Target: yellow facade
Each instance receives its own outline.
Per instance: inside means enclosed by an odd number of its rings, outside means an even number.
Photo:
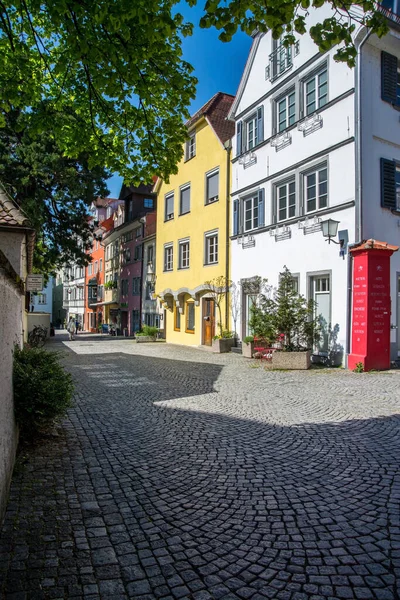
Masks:
[[[202,116],[189,131],[190,136],[195,135],[195,156],[189,157],[187,148],[184,157],[178,166],[178,174],[171,176],[169,183],[159,181],[155,188],[158,194],[156,257],[156,294],[164,310],[163,321],[165,335],[167,342],[189,345],[210,344],[210,330],[204,331],[207,310],[216,305],[205,304],[204,299],[213,299],[214,295],[207,282],[222,276],[224,283],[229,276],[227,258],[227,211],[229,199],[229,189],[227,189],[227,180],[229,176],[230,150],[225,147],[210,125],[206,117]],[[181,215],[181,191],[190,184],[190,211]],[[218,199],[207,202],[211,192],[211,180],[218,170]],[[169,219],[166,210],[166,197],[174,192],[173,217]],[[219,333],[219,311],[215,306],[215,315],[211,319],[213,327],[212,335]],[[226,319],[226,295],[221,304],[223,330],[229,328],[229,323]],[[166,264],[166,248],[172,246],[172,270],[166,270],[171,264]],[[189,241],[189,265],[187,268],[187,250],[183,246]],[[215,234],[218,242],[217,263],[215,251]],[[177,323],[180,314],[181,324],[178,330]],[[193,309],[194,311],[194,331],[193,328]]]

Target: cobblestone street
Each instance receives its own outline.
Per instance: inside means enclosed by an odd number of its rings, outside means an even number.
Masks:
[[[87,598],[189,600],[277,599],[286,600],[353,599],[399,600],[400,588],[400,372],[355,374],[340,370],[299,372],[268,372],[237,354],[217,355],[204,350],[159,344],[136,344],[130,340],[81,335],[74,342],[53,342],[50,347],[61,351],[76,383],[76,404],[56,435],[20,458],[13,479],[9,505],[0,539],[0,588],[3,599]]]

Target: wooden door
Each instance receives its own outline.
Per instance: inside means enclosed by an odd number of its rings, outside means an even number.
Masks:
[[[212,346],[212,341],[215,334],[215,302],[213,299],[205,298],[203,301],[203,344],[208,346]]]

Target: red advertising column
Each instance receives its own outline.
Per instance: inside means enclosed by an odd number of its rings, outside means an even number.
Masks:
[[[365,371],[374,370],[384,370],[390,368],[390,332],[391,310],[390,283],[390,257],[399,247],[371,239],[351,249],[353,260],[353,278],[351,348],[351,353],[348,358],[348,368],[352,370],[356,367],[357,363],[362,363]]]

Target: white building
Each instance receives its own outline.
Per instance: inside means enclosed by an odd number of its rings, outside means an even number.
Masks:
[[[85,287],[84,268],[77,265],[64,267],[63,274],[63,304],[62,308],[66,311],[66,319],[67,323],[71,315],[79,324],[83,330],[84,324]]]
[[[31,311],[49,313],[51,322],[53,319],[53,287],[54,285],[52,276],[50,277],[46,285],[41,292],[39,292],[36,294],[31,293],[30,298]]]
[[[232,208],[231,277],[234,282],[243,282],[255,276],[265,277],[275,288],[284,265],[290,270],[300,293],[316,301],[318,311],[332,327],[339,326],[338,342],[349,352],[351,265],[348,255],[348,245],[371,237],[394,244],[400,241],[400,128],[399,122],[400,90],[398,70],[400,55],[400,31],[398,23],[392,20],[390,33],[383,39],[368,35],[364,30],[359,30],[356,39],[358,52],[356,69],[333,60],[336,49],[321,55],[309,35],[298,36],[295,45],[287,49],[272,39],[271,33],[256,34],[230,116],[236,123],[232,172]],[[397,293],[400,277],[400,252],[392,257],[392,323],[397,324],[400,318],[397,303]],[[321,222],[328,219],[339,221],[336,243],[342,240],[343,246],[328,244],[322,235]],[[242,285],[240,335],[245,336],[248,332],[250,298]],[[330,7],[309,11],[308,27],[331,15]],[[394,330],[392,337],[392,355],[397,356],[397,338]],[[326,350],[326,339],[320,350]]]

